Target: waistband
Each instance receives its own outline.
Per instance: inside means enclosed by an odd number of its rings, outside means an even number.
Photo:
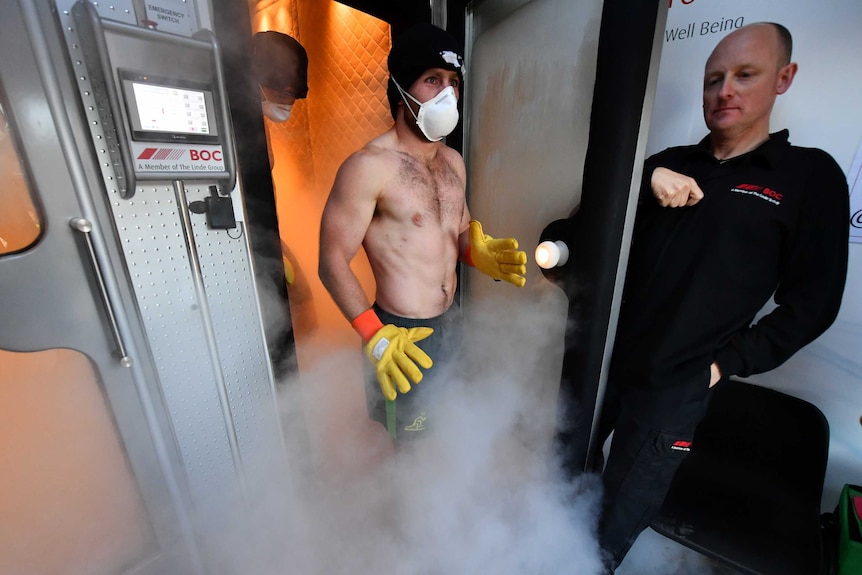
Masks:
[[[407,318],[390,313],[383,309],[376,302],[371,306],[380,319],[383,324],[393,324],[404,328],[423,327],[438,328],[450,323],[460,316],[460,310],[457,304],[453,304],[447,311],[438,316],[430,318]]]

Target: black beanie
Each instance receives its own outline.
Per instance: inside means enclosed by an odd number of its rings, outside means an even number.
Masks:
[[[300,43],[290,36],[276,31],[262,31],[254,34],[252,39],[254,54],[253,64],[256,81],[260,86],[278,91],[288,88],[292,89],[298,98],[306,98],[308,91],[308,59],[306,51]]]
[[[414,25],[395,38],[388,59],[388,66],[390,77],[387,88],[387,95],[393,120],[396,116],[398,103],[402,98],[392,80],[394,78],[406,93],[419,76],[428,70],[434,68],[448,69],[458,73],[460,82],[463,83],[463,61],[458,44],[449,33],[434,25],[424,22]]]

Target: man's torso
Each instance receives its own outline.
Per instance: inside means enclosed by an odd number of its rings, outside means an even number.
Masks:
[[[424,160],[397,149],[389,148],[380,157],[380,168],[388,174],[379,195],[375,212],[363,242],[377,285],[376,301],[390,312],[406,317],[434,317],[443,313],[452,304],[456,285],[456,265],[458,257],[458,240],[466,208],[463,176],[463,162],[454,150],[441,145],[434,159]]]
[[[689,370],[693,373],[707,365],[717,348],[726,344],[735,332],[746,327],[771,296],[780,281],[795,237],[796,226],[810,191],[812,164],[801,159],[808,156],[803,149],[778,146],[777,154],[766,157],[755,155],[723,163],[696,153],[695,147],[678,148],[656,155],[648,171],[659,165],[695,178],[705,195],[696,206],[675,209],[657,207],[644,189],[634,237],[618,340],[619,348],[628,351],[630,367],[652,375]]]

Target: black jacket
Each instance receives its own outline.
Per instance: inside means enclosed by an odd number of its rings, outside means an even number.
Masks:
[[[849,226],[849,196],[846,178],[834,159],[823,150],[790,146],[786,129],[773,135],[756,150],[722,163],[711,155],[707,137],[697,145],[669,148],[646,161],[611,372],[638,381],[637,385],[649,388],[668,387],[704,372],[716,360],[724,376],[746,376],[775,368],[829,327],[838,313],[846,279]],[[662,208],[651,194],[650,179],[655,167],[664,167],[695,178],[704,193],[704,199],[692,207]],[[777,307],[753,323],[772,295]]]

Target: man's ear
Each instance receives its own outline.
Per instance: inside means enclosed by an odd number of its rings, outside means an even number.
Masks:
[[[795,63],[790,63],[780,68],[778,75],[778,79],[776,87],[776,93],[780,95],[786,92],[790,88],[799,66]]]

